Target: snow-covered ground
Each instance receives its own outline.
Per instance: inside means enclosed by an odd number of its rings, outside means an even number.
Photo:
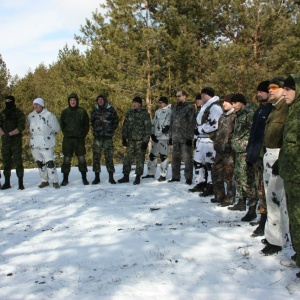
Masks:
[[[130,183],[112,185],[108,183],[107,168],[103,167],[100,185],[83,186],[78,168],[72,168],[69,185],[56,190],[51,186],[41,189],[37,187],[40,181],[37,169],[26,169],[24,178],[25,190],[21,191],[17,190],[17,180],[14,171],[11,178],[12,188],[0,192],[0,299],[156,299],[299,299],[300,291],[290,295],[286,285],[297,282],[295,275],[299,270],[282,266],[279,260],[288,259],[294,252],[288,243],[280,254],[266,257],[258,253],[265,246],[260,242],[261,238],[251,238],[250,234],[256,228],[239,221],[246,212],[233,212],[210,203],[210,197],[200,198],[197,193],[189,193],[183,177],[180,183],[161,183],[152,179],[143,179],[140,185],[133,185],[134,172],[131,173]],[[122,165],[116,165],[115,179],[122,178]],[[90,167],[88,176],[89,182],[93,180],[94,175]]]

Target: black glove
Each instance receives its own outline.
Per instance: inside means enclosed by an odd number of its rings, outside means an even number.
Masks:
[[[272,174],[276,176],[280,175],[279,174],[279,164],[278,159],[277,159],[272,166]]]
[[[190,148],[193,144],[193,141],[189,139],[187,139],[185,143],[187,147],[188,145]]]
[[[172,138],[169,138],[169,145],[173,145],[173,143]]]
[[[246,162],[247,166],[252,167],[253,167],[253,164],[251,162],[247,161]]]
[[[158,140],[154,134],[151,134],[151,138],[153,142],[157,143],[158,141]]]
[[[194,149],[196,149],[197,139],[194,139],[193,145],[194,147]]]
[[[128,143],[126,139],[124,138],[123,137],[122,143],[124,147],[127,147],[128,145]]]
[[[169,131],[170,127],[171,126],[167,125],[162,129],[162,133],[165,134],[167,134]]]
[[[148,142],[143,142],[141,145],[141,149],[146,150],[148,146]]]
[[[195,127],[194,134],[198,136],[200,134],[197,127],[196,129]]]

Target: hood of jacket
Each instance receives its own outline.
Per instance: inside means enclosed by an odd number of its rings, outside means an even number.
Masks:
[[[75,93],[71,93],[68,97],[68,103],[69,107],[71,107],[70,104],[70,100],[71,98],[75,98],[76,100],[76,104],[75,108],[78,108],[79,106],[79,99],[77,94]]]

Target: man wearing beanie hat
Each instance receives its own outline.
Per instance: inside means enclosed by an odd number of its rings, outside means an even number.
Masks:
[[[140,184],[140,180],[143,173],[145,156],[146,150],[147,149],[151,133],[151,123],[150,116],[146,108],[142,106],[142,98],[138,96],[133,98],[132,103],[132,108],[127,111],[123,125],[122,132],[122,142],[124,147],[126,147],[126,152],[123,163],[123,177],[117,181],[120,183],[125,183],[129,182],[129,176],[131,169],[131,165],[134,159],[136,160],[136,176],[133,184],[135,185]]]
[[[263,148],[264,132],[266,121],[272,109],[272,105],[269,101],[268,86],[270,81],[263,81],[258,84],[257,89],[257,99],[260,104],[258,108],[254,113],[253,122],[251,129],[249,138],[246,150],[247,153],[246,158],[246,162],[250,169],[253,165],[254,174],[255,178],[255,183],[259,205],[258,211],[261,215],[259,226],[255,230],[252,235],[252,237],[259,236],[263,236],[267,213],[266,202],[263,181]],[[246,215],[242,219],[242,221],[249,222],[257,217],[256,211],[257,199],[251,199],[253,200],[248,202],[249,207]]]
[[[187,102],[187,94],[184,90],[179,90],[176,94],[177,104],[172,111],[170,123],[169,140],[169,144],[173,145],[172,154],[172,178],[168,182],[180,182],[180,177],[181,161],[184,161],[185,165],[185,169],[184,173],[186,181],[188,185],[192,184],[193,172],[193,156],[192,158],[193,150],[193,144],[196,112],[194,107],[191,103]]]
[[[263,176],[267,207],[267,219],[264,232],[266,245],[261,252],[264,255],[272,255],[282,250],[282,248],[286,243],[289,231],[289,224],[283,180],[278,174],[276,164],[283,141],[283,131],[285,122],[287,115],[288,107],[284,99],[283,93],[284,91],[283,87],[285,78],[281,77],[275,77],[270,81],[269,88],[269,98],[272,103],[272,110],[266,122],[264,140],[264,146],[266,149],[263,160],[264,166],[264,172]]]
[[[159,104],[159,109],[155,113],[155,115],[152,121],[151,136],[152,142],[152,146],[149,157],[148,168],[148,174],[141,178],[154,178],[156,173],[157,165],[157,157],[160,157],[161,162],[160,167],[160,176],[158,179],[159,182],[165,181],[168,171],[169,159],[168,161],[169,149],[169,133],[171,113],[171,105],[168,104],[168,97],[160,97],[158,102]]]
[[[236,116],[231,100],[233,94],[228,94],[223,99],[223,108],[224,112],[220,117],[218,123],[218,129],[215,136],[214,141],[214,149],[216,152],[215,159],[212,168],[212,177],[214,197],[211,202],[215,203],[219,203],[219,207],[225,207],[233,204],[235,200],[235,187],[233,179],[234,169],[233,153],[232,149],[231,140],[234,124]],[[225,188],[225,182],[226,184],[226,191]]]
[[[234,179],[236,190],[238,194],[239,200],[234,206],[228,207],[229,210],[244,211],[246,210],[246,199],[248,198],[252,205],[252,202],[256,203],[257,199],[256,192],[254,185],[254,170],[252,166],[246,164],[246,149],[250,134],[250,129],[252,125],[255,109],[254,105],[248,103],[244,95],[242,94],[234,94],[231,100],[236,113],[236,117],[231,141],[234,157]]]
[[[109,174],[109,182],[112,184],[117,184],[113,177],[115,171],[113,159],[114,153],[113,137],[119,123],[119,119],[116,111],[113,107],[108,101],[106,93],[102,93],[97,96],[96,101],[97,105],[92,111],[90,116],[91,126],[92,126],[94,139],[93,144],[93,170],[95,173],[95,178],[92,182],[92,184],[96,184],[100,183],[101,159],[102,151],[104,152],[106,167]]]
[[[60,131],[60,127],[56,117],[43,106],[45,106],[43,98],[36,98],[33,102],[33,106],[34,110],[28,115],[27,120],[31,137],[29,143],[32,155],[37,165],[42,182],[40,183],[39,188],[43,188],[49,185],[49,181],[53,183],[53,187],[57,189],[59,187],[57,171],[55,165],[54,154],[55,138],[56,134]]]
[[[219,97],[214,95],[214,91],[211,87],[206,87],[201,90],[201,97],[202,103],[201,108],[196,118],[196,124],[194,132],[195,136],[197,137],[196,146],[194,153],[195,181],[197,185],[188,192],[193,192],[202,191],[199,196],[204,196],[213,195],[212,172],[212,168],[216,153],[214,149],[213,140],[215,137],[218,126],[219,119],[223,112],[220,104]]]
[[[78,168],[81,173],[82,177],[82,181],[84,185],[89,185],[86,175],[88,170],[85,158],[86,151],[85,144],[85,139],[89,131],[89,117],[86,110],[83,108],[79,107],[79,99],[77,93],[71,93],[68,97],[68,107],[62,111],[60,121],[60,125],[64,136],[63,138],[62,151],[64,156],[63,161],[61,168],[61,172],[63,173],[63,181],[61,182],[61,186],[65,186],[69,183],[68,179],[71,168],[71,160],[74,152],[78,159]]]
[[[292,257],[292,264],[290,260],[288,265],[295,265],[300,269],[300,200],[299,202],[300,188],[300,139],[299,131],[300,125],[300,74],[291,74],[284,80],[284,89],[283,94],[285,101],[288,106],[288,113],[284,128],[283,137],[283,142],[279,156],[279,175],[283,178],[285,191],[290,224],[290,232],[293,249],[295,253]],[[293,288],[294,284],[290,284],[287,289]],[[300,273],[298,268],[297,278],[300,278]],[[296,284],[299,290],[299,282]]]
[[[15,97],[10,95],[5,97],[5,102],[6,108],[1,112],[0,117],[0,135],[2,140],[2,144],[1,151],[2,149],[3,169],[3,174],[5,178],[5,182],[1,188],[2,191],[11,187],[10,180],[11,172],[13,161],[16,168],[16,172],[18,179],[19,189],[22,190],[24,189],[23,179],[24,173],[23,161],[22,156],[22,133],[25,128],[26,117],[22,111],[16,107],[15,102]]]

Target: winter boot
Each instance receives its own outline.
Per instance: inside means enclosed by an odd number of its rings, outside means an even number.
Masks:
[[[113,175],[113,172],[109,172],[109,183],[114,184],[116,184],[116,180],[115,182]]]
[[[283,247],[275,245],[268,243],[270,244],[268,244],[259,252],[262,254],[266,256],[269,256],[277,253],[281,251]]]
[[[160,176],[158,179],[159,183],[160,182],[166,181],[166,177],[164,176]]]
[[[133,183],[135,185],[141,184],[140,183],[140,181],[141,175],[136,175],[136,177]]]
[[[69,183],[68,180],[68,174],[65,174],[64,172],[63,177],[63,181],[61,182],[61,186],[65,186]]]
[[[242,198],[244,199],[240,198],[236,204],[230,207],[228,207],[229,210],[238,211],[245,211],[246,209],[246,199]]]
[[[41,182],[41,184],[37,187],[42,188],[49,186],[49,182],[47,181],[45,182]]]
[[[82,176],[82,181],[84,185],[89,185],[89,181],[88,183],[86,176],[86,172],[81,172]],[[99,180],[100,182],[100,179]]]
[[[124,174],[122,178],[118,180],[118,183],[128,183],[129,181],[129,174]]]
[[[156,176],[152,175],[147,174],[147,175],[142,177],[143,179],[152,178],[156,178],[154,177]]]
[[[5,190],[11,188],[10,181],[10,177],[5,177],[5,182],[1,188],[1,190]]]
[[[23,182],[23,177],[19,177],[18,180],[19,187],[17,188],[20,190],[24,190],[25,188]]]
[[[234,200],[229,199],[225,197],[218,205],[218,206],[222,207],[226,207],[232,205],[234,202]]]
[[[204,182],[200,182],[202,183],[199,183],[194,187],[193,188],[188,190],[188,192],[203,192],[206,186],[206,183]]]
[[[92,182],[93,185],[96,184],[100,183],[100,173],[99,172],[95,172],[95,178]]]
[[[60,184],[59,186],[58,182],[54,182],[53,185],[53,186],[55,189],[59,189],[60,188]]]
[[[213,195],[213,186],[210,182],[209,184],[207,184],[203,192],[202,193],[201,192],[199,196],[201,197],[205,197],[208,196]]]
[[[251,237],[264,236],[264,232],[265,226],[267,219],[267,215],[268,214],[264,213],[262,214],[261,215],[261,216],[258,227],[257,227],[251,235]]]
[[[257,217],[256,210],[256,205],[252,206],[250,206],[247,213],[246,214],[241,220],[243,222],[249,222],[256,218]]]

